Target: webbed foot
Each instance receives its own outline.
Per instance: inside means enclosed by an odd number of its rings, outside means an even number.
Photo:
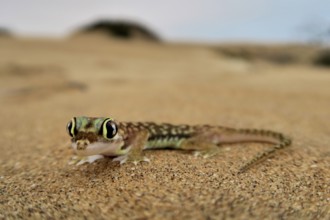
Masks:
[[[220,151],[219,147],[212,147],[204,150],[200,150],[194,151],[194,156],[197,157],[208,158],[213,157],[219,154],[221,150]]]
[[[104,156],[102,155],[94,155],[90,156],[83,156],[85,157],[77,156],[73,156],[69,162],[69,165],[77,165],[77,166],[81,165],[85,163],[90,163],[90,164],[96,161],[97,160],[104,158]]]
[[[150,161],[147,157],[141,156],[134,156],[127,154],[129,155],[125,155],[119,156],[113,159],[113,161],[119,161],[121,165],[122,164],[127,163],[127,162],[130,163],[134,163],[132,164],[136,165],[141,162],[150,162]]]

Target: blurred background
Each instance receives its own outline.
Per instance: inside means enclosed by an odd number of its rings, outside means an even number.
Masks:
[[[215,109],[213,118],[217,118],[218,106],[211,106],[214,102],[236,103],[230,97],[234,94],[238,104],[240,94],[247,104],[252,95],[244,98],[244,88],[260,88],[255,97],[260,100],[265,93],[263,86],[274,89],[273,93],[285,92],[291,80],[302,86],[298,79],[306,73],[308,77],[316,77],[316,73],[326,73],[330,64],[330,26],[329,1],[325,0],[310,1],[306,0],[292,1],[276,0],[252,0],[248,2],[223,0],[189,1],[160,1],[144,0],[104,1],[61,0],[50,2],[39,0],[0,0],[0,96],[5,103],[17,103],[34,106],[55,99],[62,98],[60,106],[70,109],[60,113],[77,114],[113,114],[128,116],[122,110],[122,106],[147,106],[159,109],[158,102],[160,100],[173,108],[162,109],[160,115],[151,112],[145,119],[186,120],[196,115],[181,119],[171,115],[179,109],[184,109],[192,115],[196,104],[192,104],[199,96],[205,99],[196,105]],[[128,112],[134,119],[138,119],[143,109]],[[200,94],[194,94],[194,87]]]

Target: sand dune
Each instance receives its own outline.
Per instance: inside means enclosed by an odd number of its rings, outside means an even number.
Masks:
[[[0,134],[0,218],[52,218],[143,219],[246,219],[250,218],[267,219],[326,219],[330,217],[330,136],[330,78],[329,69],[316,67],[300,62],[287,65],[274,64],[263,60],[249,60],[223,55],[210,46],[192,45],[149,44],[141,42],[108,41],[102,38],[82,38],[62,41],[0,39],[0,115],[1,119]],[[128,164],[122,166],[107,159],[101,160],[94,164],[77,167],[67,164],[73,155],[65,127],[70,118],[77,115],[98,116],[111,116],[122,121],[147,121],[194,124],[217,124],[232,127],[272,129],[290,135],[294,141],[292,147],[275,154],[267,160],[241,175],[236,175],[237,168],[268,145],[248,143],[223,146],[223,153],[213,158],[202,159],[183,152],[163,150],[146,152],[152,163],[136,165]]]

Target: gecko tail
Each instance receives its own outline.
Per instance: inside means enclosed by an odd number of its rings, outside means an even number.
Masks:
[[[242,173],[246,171],[252,166],[257,163],[265,159],[276,151],[280,150],[289,146],[292,144],[292,139],[289,137],[281,133],[268,130],[263,130],[245,129],[241,129],[238,133],[245,134],[248,136],[256,138],[256,141],[260,141],[275,144],[270,148],[258,154],[246,163],[240,168],[238,173]]]
[[[220,138],[218,139],[219,143],[227,143],[248,142],[261,142],[270,143],[275,145],[288,146],[292,143],[291,138],[288,137],[281,133],[272,131],[271,130],[253,129],[229,129],[223,134],[225,135],[220,135]]]
[[[289,146],[292,144],[292,139],[289,137],[281,133],[268,130],[246,129],[240,129],[235,131],[236,134],[233,134],[231,138],[228,138],[228,142],[237,141],[245,141],[264,142],[273,144],[273,146],[265,151],[262,152],[258,154],[250,160],[241,166],[238,173],[242,173],[249,169],[249,168],[267,157],[276,151],[280,150]],[[230,137],[231,135],[227,136]]]
[[[278,132],[276,132],[269,130],[265,130],[259,129],[261,130],[255,129],[241,129],[237,131],[240,133],[247,136],[245,137],[248,139],[255,139],[255,141],[266,142],[272,143],[273,144],[280,145],[284,147],[291,145],[292,141],[291,138],[290,138],[283,134]]]

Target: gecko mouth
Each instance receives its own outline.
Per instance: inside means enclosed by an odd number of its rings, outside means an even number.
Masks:
[[[76,143],[72,143],[72,147],[76,154],[80,156],[102,155],[110,156],[114,156],[118,155],[121,149],[121,145],[112,143],[105,143],[99,142],[85,145],[82,147],[78,144],[75,142]]]

